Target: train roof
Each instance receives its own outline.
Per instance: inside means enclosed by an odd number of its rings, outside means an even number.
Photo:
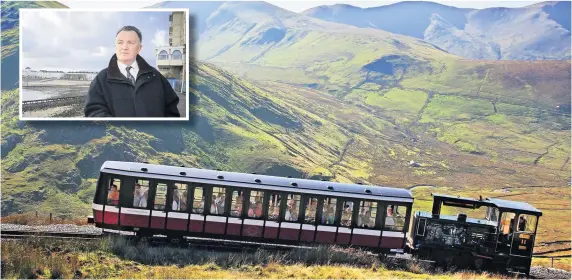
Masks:
[[[543,213],[541,211],[529,204],[524,202],[516,201],[512,201],[493,198],[486,198],[487,201],[489,201],[497,206],[498,208],[513,209],[530,212],[536,213],[541,215]]]
[[[183,167],[160,165],[144,163],[112,161],[105,161],[101,168],[101,171],[113,171],[134,172],[142,174],[147,174],[147,176],[158,175],[191,179],[189,178],[208,180],[215,184],[225,183],[231,185],[234,183],[253,185],[284,187],[285,188],[305,190],[310,190],[323,192],[345,194],[353,194],[370,197],[373,199],[378,199],[391,200],[391,198],[396,198],[400,201],[413,202],[413,197],[410,191],[405,189],[369,185],[353,184],[295,178],[290,178],[274,176],[222,171]],[[146,171],[141,170],[146,167]],[[184,175],[180,174],[185,171]]]
[[[501,209],[512,210],[516,210],[520,212],[533,214],[536,215],[542,215],[542,212],[531,205],[524,202],[504,200],[495,198],[476,199],[457,196],[446,195],[440,194],[432,194],[435,200],[447,201],[454,202],[465,203],[469,203],[475,205],[496,207]]]

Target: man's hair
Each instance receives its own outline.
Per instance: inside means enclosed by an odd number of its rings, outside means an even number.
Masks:
[[[142,41],[142,35],[141,31],[137,28],[133,26],[124,26],[116,33],[116,37],[120,32],[125,31],[135,31],[138,36],[140,40],[141,43]]]

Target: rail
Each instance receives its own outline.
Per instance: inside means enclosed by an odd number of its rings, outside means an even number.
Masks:
[[[85,96],[73,96],[71,97],[51,98],[47,99],[33,100],[23,101],[22,104],[25,105],[38,104],[49,103],[53,103],[57,102],[73,100],[80,99],[85,99]]]
[[[542,258],[551,259],[551,267],[554,268],[554,260],[563,260],[572,258],[572,254],[568,255],[552,256],[534,255],[533,253],[533,258]]]

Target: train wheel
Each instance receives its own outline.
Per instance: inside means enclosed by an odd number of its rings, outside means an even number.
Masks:
[[[167,236],[167,239],[170,244],[178,245],[181,244],[182,240],[182,237],[176,236]]]
[[[482,270],[485,264],[485,261],[481,258],[476,258],[474,261],[474,269],[478,271]]]

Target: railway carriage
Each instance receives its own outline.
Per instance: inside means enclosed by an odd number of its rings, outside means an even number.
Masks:
[[[129,162],[106,161],[101,168],[93,205],[93,216],[88,219],[101,228],[135,231],[138,236],[165,235],[171,238],[194,236],[288,244],[310,243],[348,245],[367,248],[380,252],[402,252],[405,245],[414,198],[409,191],[404,189],[271,176]]]

